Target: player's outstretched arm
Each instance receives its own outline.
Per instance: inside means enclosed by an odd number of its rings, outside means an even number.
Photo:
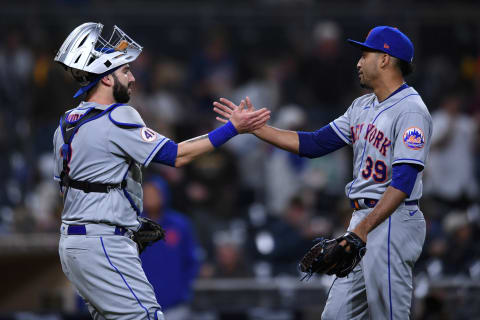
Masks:
[[[279,129],[268,125],[264,125],[250,132],[254,134],[259,138],[275,146],[290,152],[299,154],[299,137],[297,132],[293,131]],[[229,100],[224,98],[220,98],[219,102],[214,102],[214,111],[218,113],[221,117],[217,116],[216,119],[221,122],[226,123],[231,119],[233,112],[237,106]],[[246,103],[247,109],[252,113],[255,109],[248,96],[246,100],[242,100],[242,103]]]
[[[231,111],[231,116],[229,121],[226,121],[224,126],[216,129],[208,134],[184,141],[178,144],[177,156],[175,162],[175,167],[180,167],[189,163],[199,156],[213,150],[221,145],[237,134],[240,134],[254,131],[264,126],[270,117],[270,111],[265,108],[258,110],[247,110],[245,107],[245,102],[239,106],[235,106]]]

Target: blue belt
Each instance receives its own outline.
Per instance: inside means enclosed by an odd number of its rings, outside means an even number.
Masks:
[[[379,200],[373,199],[363,198],[365,199],[356,199],[350,200],[350,203],[351,207],[357,210],[362,209],[371,208],[375,207]],[[408,200],[410,201],[405,201],[405,205],[417,205],[419,204],[419,200]]]
[[[85,235],[87,234],[85,225],[69,225],[67,230],[67,234],[70,235]],[[127,231],[127,229],[123,227],[120,227],[116,226],[115,229],[114,234],[116,235],[120,235],[124,236]]]

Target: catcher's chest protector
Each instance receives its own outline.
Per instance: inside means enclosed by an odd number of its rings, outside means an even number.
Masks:
[[[63,161],[63,168],[60,177],[60,187],[71,187],[82,190],[85,192],[107,192],[112,188],[121,188],[135,212],[139,215],[143,209],[142,202],[142,191],[141,189],[142,175],[140,168],[134,161],[130,162],[129,169],[122,182],[118,185],[96,183],[74,180],[69,177],[69,169],[68,165],[71,159],[72,152],[71,147],[71,142],[81,126],[89,122],[97,119],[108,114],[116,108],[123,105],[118,103],[112,105],[104,110],[98,110],[93,107],[82,109],[77,108],[63,115],[60,120],[60,126],[64,144],[62,146],[61,150]],[[118,126],[128,128],[129,126],[113,122]]]

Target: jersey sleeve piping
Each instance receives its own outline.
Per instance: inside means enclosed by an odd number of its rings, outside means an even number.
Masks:
[[[334,131],[339,137],[341,139],[346,143],[350,145],[352,144],[352,141],[346,136],[345,136],[337,126],[333,120],[330,124],[330,125]]]
[[[163,137],[151,152],[144,162],[143,165],[145,167],[147,167],[151,161],[153,157],[151,156],[153,155],[157,152],[156,151],[158,148],[163,146],[169,139]]]
[[[391,164],[393,165],[403,163],[410,163],[420,165],[423,167],[425,166],[425,163],[422,161],[417,159],[407,158],[399,158],[401,159],[397,159]]]

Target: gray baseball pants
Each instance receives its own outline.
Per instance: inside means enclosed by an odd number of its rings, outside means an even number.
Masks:
[[[126,236],[114,235],[115,227],[101,224],[86,224],[86,235],[68,235],[68,225],[62,224],[61,229],[61,236],[59,246],[59,253],[63,271],[76,288],[81,297],[85,300],[93,319],[117,319],[121,320],[134,319],[165,320],[159,305],[156,300],[152,285],[148,282],[139,258],[136,243]]]
[[[367,243],[367,251],[360,263],[346,278],[336,278],[329,292],[324,311],[322,315],[322,320],[362,320],[366,319],[381,320],[402,320],[410,318],[410,312],[413,287],[413,276],[412,271],[415,263],[421,254],[426,232],[426,226],[423,214],[416,205],[409,206],[402,204],[392,215],[368,234]],[[369,208],[354,211],[348,230],[353,230],[357,224],[367,216],[373,209]]]

